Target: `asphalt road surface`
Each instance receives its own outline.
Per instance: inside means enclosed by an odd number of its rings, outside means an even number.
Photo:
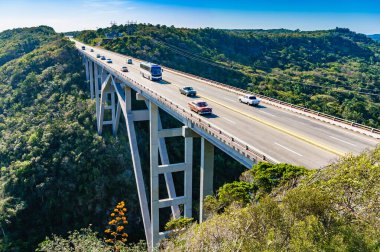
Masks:
[[[195,99],[205,100],[213,109],[213,115],[204,117],[223,130],[247,143],[269,157],[277,161],[299,165],[311,168],[321,168],[342,155],[349,153],[357,154],[366,149],[373,149],[379,144],[379,140],[310,118],[279,108],[265,104],[254,107],[238,102],[238,96],[225,90],[207,84],[202,81],[176,73],[164,70],[162,82],[154,82],[142,77],[140,73],[139,61],[134,59],[132,64],[127,64],[128,56],[123,56],[110,51],[86,45],[85,52],[95,57],[98,53],[112,59],[113,63],[109,64],[99,59],[98,61],[120,71],[122,66],[127,66],[129,71],[126,75],[144,85],[159,93],[166,98],[188,109],[187,103]],[[192,86],[197,92],[197,98],[186,97],[180,94],[179,88],[185,86]],[[75,41],[79,50],[84,44]],[[90,48],[94,48],[94,52],[90,52]]]

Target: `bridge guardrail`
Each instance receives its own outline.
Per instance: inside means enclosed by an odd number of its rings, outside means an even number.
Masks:
[[[212,85],[230,92],[237,94],[237,95],[250,94],[254,95],[261,99],[263,102],[280,108],[289,110],[295,113],[301,114],[305,116],[313,118],[320,121],[325,122],[344,128],[358,132],[375,138],[380,139],[380,129],[373,128],[368,126],[351,121],[341,118],[330,115],[310,109],[297,105],[286,102],[273,98],[246,90],[225,84],[205,78],[191,74],[167,67],[163,66],[164,69],[173,72],[195,79],[201,80],[208,85]],[[125,57],[128,57],[140,61],[139,59],[133,57],[110,51],[111,53]]]
[[[246,90],[228,85],[215,81],[177,70],[166,67],[163,67],[170,71],[197,79],[201,80],[210,85],[216,86],[230,92],[240,95],[247,94],[251,94],[256,96],[266,103],[279,107],[286,109],[285,107],[291,108],[293,112],[301,114],[322,121],[342,127],[344,125],[348,127],[343,127],[349,129],[356,131],[355,128],[362,130],[367,132],[357,131],[359,132],[376,138],[380,138],[380,129],[373,128],[368,126],[344,119],[313,110],[276,99],[263,95],[262,95]],[[323,119],[331,120],[332,121],[321,120]],[[338,123],[344,124],[340,126]]]
[[[114,75],[129,82],[134,85],[139,89],[156,99],[160,103],[168,107],[187,120],[191,121],[192,123],[220,141],[254,162],[263,161],[274,163],[277,162],[266,156],[255,149],[243,141],[222,130],[218,127],[211,123],[207,121],[199,115],[189,111],[183,107],[170,101],[156,92],[137,82],[128,77],[126,74],[116,71],[118,70],[113,69],[101,62],[104,68]],[[95,59],[92,55],[88,55],[83,52],[78,50],[80,53],[84,54],[88,57]]]
[[[334,116],[296,105],[273,98],[236,87],[232,86],[216,81],[205,78],[188,73],[182,72],[182,71],[163,66],[164,69],[195,79],[202,80],[204,83],[218,87],[230,92],[240,95],[245,94],[251,94],[256,96],[264,102],[283,109],[287,109],[299,114],[313,118],[320,121],[329,123],[337,126],[355,131],[375,138],[380,139],[380,129],[373,128],[365,125]],[[128,57],[139,61],[141,60],[130,56],[115,52],[109,51],[112,53],[124,57]]]

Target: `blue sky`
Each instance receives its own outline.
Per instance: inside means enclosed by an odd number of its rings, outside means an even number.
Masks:
[[[186,1],[178,0],[72,0],[13,0],[11,1],[0,1],[0,31],[11,28],[35,26],[42,24],[51,26],[59,32],[66,31],[88,29],[109,26],[110,22],[114,21],[119,24],[132,20],[142,23],[173,25],[180,27],[186,27],[197,28],[201,27],[267,29],[282,28],[308,30],[329,29],[337,27],[346,27],[358,32],[367,34],[380,33],[380,0],[298,0],[234,0],[230,1],[216,0],[190,0]]]

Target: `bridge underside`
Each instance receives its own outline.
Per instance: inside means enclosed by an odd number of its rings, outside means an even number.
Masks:
[[[193,137],[201,137],[200,198],[200,213],[199,220],[203,221],[205,217],[203,211],[203,198],[213,193],[214,151],[214,146],[219,148],[248,168],[252,167],[255,161],[235,149],[228,146],[222,141],[206,131],[203,125],[189,120],[167,107],[162,105],[157,99],[148,93],[136,87],[135,83],[129,82],[88,58],[83,56],[86,72],[86,77],[90,87],[91,99],[95,99],[96,105],[97,130],[101,135],[105,126],[110,126],[114,135],[117,135],[121,114],[124,116],[127,130],[140,206],[147,243],[150,249],[154,248],[170,231],[162,232],[159,224],[160,208],[170,208],[172,218],[187,217],[192,217],[193,161]],[[149,121],[150,145],[150,196],[149,205],[141,165],[141,161],[136,137],[135,122]],[[170,163],[165,139],[171,137],[184,137],[184,161],[179,163]],[[159,107],[182,123],[183,127],[163,129],[159,111]],[[184,173],[184,195],[177,195],[173,178],[173,173]],[[138,93],[136,99],[145,101],[147,109],[139,110],[132,110],[132,88]],[[168,198],[159,198],[159,179],[160,175],[164,177]]]

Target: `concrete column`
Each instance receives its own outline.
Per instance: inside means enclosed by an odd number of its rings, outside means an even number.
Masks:
[[[89,81],[89,61],[86,57],[85,59],[85,63],[86,77],[86,81]]]
[[[99,74],[98,65],[96,64],[94,64],[94,68],[95,84],[95,92],[96,108],[96,118],[100,117],[99,116],[99,109],[100,97],[99,82],[100,82],[99,78]]]
[[[186,168],[184,174],[184,195],[186,198],[186,202],[184,208],[184,216],[190,218],[192,217],[192,170],[193,150],[193,138],[191,137],[185,137],[185,160]]]
[[[114,133],[115,137],[117,134],[120,120],[121,114],[122,110],[121,112],[121,107],[120,102],[117,102],[116,109],[116,113],[115,122]]]
[[[149,109],[150,131],[150,172],[151,206],[151,221],[152,243],[153,247],[156,247],[159,241],[159,189],[158,160],[158,150],[159,152],[158,143],[158,107],[153,103],[149,101]]]
[[[204,215],[203,208],[203,202],[204,198],[208,195],[212,195],[213,193],[213,185],[214,163],[214,146],[204,138],[201,138],[201,156],[200,179],[200,212],[199,221],[200,223],[205,220],[207,216]]]
[[[114,90],[111,94],[111,113],[112,127],[113,135],[117,134],[116,133],[116,109],[115,96],[115,92]]]
[[[90,85],[90,89],[91,99],[95,98],[94,97],[94,63],[91,61],[89,61],[89,67],[90,83],[89,81]]]

